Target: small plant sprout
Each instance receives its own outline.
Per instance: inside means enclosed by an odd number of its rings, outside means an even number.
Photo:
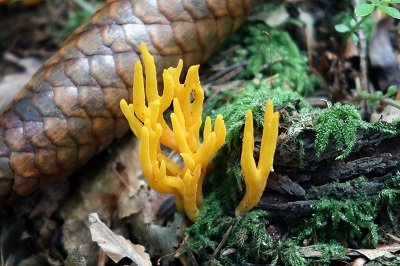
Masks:
[[[398,0],[370,0],[366,2],[368,3],[364,3],[357,6],[356,7],[354,11],[356,15],[356,16],[365,17],[371,14],[377,9],[390,16],[397,19],[400,19],[400,11],[394,7],[388,5],[392,4],[396,4],[400,3],[400,1]]]
[[[341,23],[334,26],[337,32],[348,34],[346,35],[351,36],[353,43],[357,43],[359,39],[357,33],[368,17],[377,9],[390,16],[397,19],[400,19],[400,11],[391,5],[395,4],[400,3],[400,0],[369,0],[365,3],[362,3],[355,7],[354,12],[356,16],[361,17],[361,19],[357,22],[353,19],[350,20],[349,23]]]

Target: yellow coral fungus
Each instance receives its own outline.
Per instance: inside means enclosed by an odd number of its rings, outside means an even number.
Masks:
[[[140,140],[140,164],[149,186],[155,190],[164,193],[175,194],[177,207],[181,207],[193,222],[199,213],[198,208],[203,199],[202,184],[208,165],[214,155],[224,144],[226,132],[223,116],[217,116],[213,131],[210,117],[206,118],[203,134],[203,142],[200,141],[200,129],[202,122],[202,117],[204,93],[201,87],[198,72],[199,66],[193,66],[189,68],[184,84],[180,83],[179,79],[183,66],[184,61],[180,60],[176,68],[171,67],[163,71],[164,90],[162,95],[158,95],[156,70],[153,58],[148,51],[146,46],[143,42],[140,47],[144,66],[145,82],[143,76],[143,68],[141,62],[137,61],[134,68],[133,101],[129,105],[125,100],[121,100],[120,105],[122,112],[127,119],[131,129]],[[184,167],[168,158],[161,149],[161,145],[176,151],[180,154],[184,162]],[[173,102],[173,112],[171,116],[172,130],[164,118],[164,113],[170,106]]]
[[[279,112],[273,112],[273,100],[267,100],[266,105],[266,109],[264,117],[264,126],[258,163],[257,166],[253,154],[254,149],[253,120],[252,110],[247,111],[245,124],[241,160],[241,165],[246,187],[246,192],[244,197],[235,210],[235,215],[240,216],[254,207],[259,201],[265,188],[269,174],[272,169],[272,167],[278,134],[279,116]]]

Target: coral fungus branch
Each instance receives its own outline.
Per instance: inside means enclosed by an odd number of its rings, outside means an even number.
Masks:
[[[120,103],[121,109],[135,135],[141,140],[140,147],[140,164],[147,181],[150,187],[162,193],[175,194],[177,206],[185,211],[190,220],[194,221],[199,212],[198,208],[203,198],[202,185],[207,167],[213,156],[223,145],[226,137],[226,129],[222,116],[217,116],[213,132],[210,117],[207,117],[203,133],[203,142],[200,141],[200,129],[202,122],[202,117],[204,93],[201,87],[198,72],[199,66],[193,66],[189,68],[184,84],[180,83],[179,79],[183,66],[184,61],[180,60],[176,68],[169,68],[163,72],[164,90],[162,96],[158,94],[156,74],[154,59],[148,51],[146,46],[142,42],[141,50],[146,81],[143,77],[143,68],[141,62],[137,61],[134,68],[133,101],[129,105],[124,99]],[[183,166],[167,157],[161,149],[161,145],[180,153],[185,165]],[[164,118],[164,112],[170,107],[172,102],[174,111],[171,115],[172,130]]]
[[[246,192],[244,197],[235,210],[235,215],[239,216],[250,210],[257,204],[261,197],[265,188],[269,174],[272,169],[273,160],[277,142],[279,121],[279,112],[273,112],[273,104],[272,100],[267,100],[264,118],[264,125],[258,164],[256,164],[253,154],[254,148],[254,140],[253,117],[251,110],[247,111],[245,124],[241,160],[241,165],[246,187]]]

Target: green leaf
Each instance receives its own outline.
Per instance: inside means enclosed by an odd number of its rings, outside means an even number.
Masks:
[[[397,86],[393,85],[391,86],[387,89],[386,95],[387,97],[391,97],[397,94]]]
[[[357,17],[358,16],[362,16],[360,17],[366,16],[372,13],[374,10],[376,6],[373,4],[361,4],[357,6],[354,11]]]
[[[379,100],[382,99],[383,95],[382,91],[376,91],[374,94],[375,99]]]
[[[353,43],[356,44],[357,44],[359,39],[357,35],[354,33],[351,35]]]
[[[384,0],[383,3],[395,4],[399,4],[400,2],[400,0]]]
[[[351,19],[349,23],[350,23],[350,26],[354,29],[357,23],[354,19]]]
[[[341,33],[349,32],[350,30],[350,28],[346,25],[342,24],[338,24],[336,25],[335,26],[335,30]]]
[[[400,19],[400,11],[393,7],[390,7],[382,5],[378,5],[378,8],[383,12],[394,18],[399,19]]]

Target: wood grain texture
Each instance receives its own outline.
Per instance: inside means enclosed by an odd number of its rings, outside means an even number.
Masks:
[[[122,136],[128,131],[128,126],[119,108],[119,100],[130,98],[133,79],[133,64],[139,58],[139,43],[145,41],[150,52],[154,56],[158,71],[170,66],[175,66],[180,58],[184,59],[185,67],[203,62],[244,20],[253,0],[182,0],[178,1],[160,0],[110,0],[86,23],[77,29],[65,42],[58,52],[51,57],[17,96],[0,117],[0,203],[8,199],[12,194],[27,195],[38,189],[47,187],[51,184],[69,175],[110,144],[113,140]]]

